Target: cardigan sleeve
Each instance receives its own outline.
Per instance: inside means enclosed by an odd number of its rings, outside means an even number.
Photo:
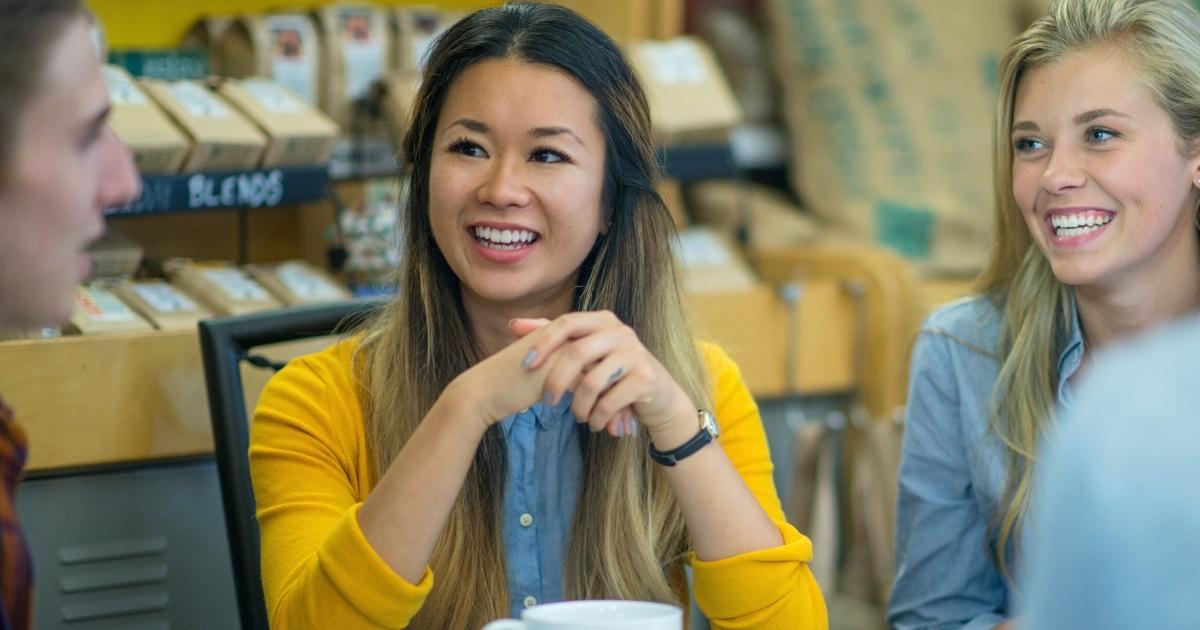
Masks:
[[[766,436],[758,409],[743,381],[737,366],[720,347],[702,343],[710,378],[714,381],[714,405],[721,432],[718,442],[768,516],[779,529],[783,540],[782,545],[712,561],[701,561],[692,552],[689,559],[694,571],[697,604],[716,629],[746,628],[790,630],[827,629],[828,621],[823,596],[808,565],[813,553],[811,541],[786,521],[774,484]]]
[[[429,567],[416,585],[400,577],[379,556],[364,537],[356,516],[366,493],[367,458],[361,456],[361,416],[351,380],[349,359],[353,342],[345,342],[325,351],[293,361],[270,380],[260,397],[251,428],[249,456],[260,530],[263,588],[271,627],[280,629],[345,627],[366,628],[404,628],[420,608],[432,586],[433,577]]]

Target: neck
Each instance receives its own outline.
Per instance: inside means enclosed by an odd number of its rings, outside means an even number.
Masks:
[[[1155,268],[1126,273],[1123,278],[1108,284],[1079,286],[1075,288],[1076,303],[1088,347],[1097,349],[1141,333],[1169,320],[1200,310],[1200,254],[1196,238],[1191,238],[1186,249],[1188,255],[1169,257]]]
[[[478,346],[484,356],[490,356],[512,343],[515,339],[508,322],[516,318],[538,318],[553,319],[570,311],[574,300],[573,293],[538,301],[517,303],[499,303],[485,300],[476,295],[464,292],[463,299],[466,312]]]

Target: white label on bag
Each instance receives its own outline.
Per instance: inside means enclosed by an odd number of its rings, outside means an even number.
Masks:
[[[702,58],[692,42],[685,40],[649,43],[642,44],[642,50],[650,68],[655,81],[664,85],[684,85],[704,83],[708,78]]]
[[[346,98],[352,101],[360,99],[366,96],[372,84],[383,75],[386,59],[386,50],[382,37],[378,31],[375,11],[359,9],[345,9],[338,13],[337,20],[344,59]]]
[[[731,264],[732,256],[727,246],[710,232],[704,229],[689,228],[679,232],[678,237],[679,248],[677,252],[677,258],[684,267],[696,267],[723,266]]]
[[[205,87],[193,82],[185,81],[167,84],[167,89],[179,102],[189,115],[199,118],[208,118],[223,119],[232,117],[230,109],[223,104]]]
[[[151,284],[134,284],[131,289],[157,312],[167,314],[181,312],[193,312],[198,310],[196,304],[176,289],[165,283],[153,283]]]
[[[216,269],[203,269],[202,272],[204,276],[232,298],[239,301],[264,301],[269,299],[268,293],[254,280],[239,269],[229,268],[220,268]]]
[[[104,76],[108,89],[110,100],[114,105],[146,105],[150,102],[145,95],[134,83],[127,73],[119,68],[111,66],[104,66]]]
[[[280,280],[291,293],[304,300],[336,300],[343,297],[343,293],[324,276],[314,273],[304,265],[296,263],[285,263],[276,268]]]
[[[101,323],[115,323],[132,322],[138,319],[129,307],[119,300],[115,295],[108,291],[94,288],[77,287],[75,297],[81,312],[91,321]]]
[[[245,79],[239,84],[267,113],[279,113],[283,114],[303,112],[305,108],[303,104],[278,84],[260,79]]]
[[[304,17],[293,15],[275,15],[267,17],[267,27],[270,34],[271,50],[271,78],[278,83],[284,85],[306,103],[315,106],[317,102],[317,89],[316,70],[318,53],[311,21]]]

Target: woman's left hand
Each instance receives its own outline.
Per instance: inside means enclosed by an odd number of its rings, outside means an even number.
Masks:
[[[633,434],[636,422],[643,424],[652,436],[675,422],[687,422],[694,433],[696,408],[682,389],[657,359],[643,345],[634,330],[609,311],[567,313],[552,321],[529,319],[513,320],[512,329],[518,338],[537,330],[539,339],[533,344],[525,369],[536,369],[544,364],[550,365],[543,387],[547,402],[554,404],[568,391],[573,395],[571,407],[576,417],[593,431],[605,430],[617,437]]]

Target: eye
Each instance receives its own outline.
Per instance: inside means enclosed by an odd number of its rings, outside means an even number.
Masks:
[[[470,157],[487,157],[487,152],[478,144],[466,138],[460,138],[449,145],[447,149],[449,152],[461,154]]]
[[[1110,129],[1099,127],[1090,127],[1085,133],[1085,138],[1088,143],[1095,144],[1102,144],[1120,136],[1118,132]]]
[[[536,162],[549,163],[571,162],[570,156],[558,150],[547,147],[538,147],[531,152],[530,161]]]
[[[1013,141],[1014,150],[1019,154],[1030,154],[1039,150],[1045,148],[1045,144],[1039,139],[1031,137],[1019,137]]]

